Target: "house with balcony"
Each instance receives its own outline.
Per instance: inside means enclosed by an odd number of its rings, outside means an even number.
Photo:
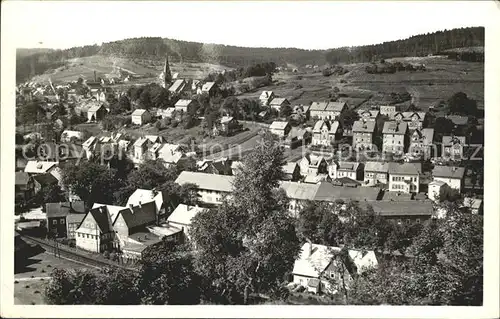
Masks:
[[[392,121],[388,121],[384,123],[383,132],[383,143],[382,152],[387,153],[401,154],[406,151],[408,143],[408,126],[406,122]]]
[[[390,162],[389,165],[389,191],[399,192],[404,193],[419,193],[420,175],[422,172],[422,167],[420,163],[400,163]]]

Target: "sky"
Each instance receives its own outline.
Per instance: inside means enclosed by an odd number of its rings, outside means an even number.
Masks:
[[[76,46],[89,45],[135,37],[163,37],[181,40],[251,47],[294,47],[308,49],[320,49],[371,44],[406,38],[413,35],[460,27],[485,25],[485,14],[499,8],[493,3],[486,1],[473,2],[431,1],[400,2],[392,1],[383,2],[353,1],[328,1],[308,2],[304,1],[208,2],[187,1],[183,2],[87,1],[10,1],[2,2],[2,18],[8,17],[8,29],[16,30],[12,40],[16,48],[54,48],[61,49]]]

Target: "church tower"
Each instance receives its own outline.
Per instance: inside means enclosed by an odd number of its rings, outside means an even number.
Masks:
[[[163,73],[163,86],[167,89],[170,85],[172,81],[172,76],[169,65],[168,58],[168,54],[165,59],[165,61]]]

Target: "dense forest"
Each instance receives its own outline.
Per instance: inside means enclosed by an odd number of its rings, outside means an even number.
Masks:
[[[208,62],[217,63],[233,67],[242,67],[271,61],[279,65],[292,64],[301,66],[309,64],[314,65],[379,61],[383,58],[406,56],[424,56],[430,54],[446,54],[451,58],[472,61],[483,61],[485,54],[481,51],[462,53],[446,51],[454,48],[477,47],[484,46],[484,27],[472,27],[442,31],[414,36],[406,39],[365,46],[340,48],[328,50],[308,50],[292,48],[251,48],[191,42],[153,37],[148,37],[128,39],[95,45],[76,47],[64,50],[37,50],[30,54],[30,50],[18,50],[17,59],[17,80],[21,81],[52,68],[64,65],[65,61],[72,58],[90,56],[98,54],[109,56],[115,56],[156,60],[161,59],[167,54],[171,57],[171,62]]]

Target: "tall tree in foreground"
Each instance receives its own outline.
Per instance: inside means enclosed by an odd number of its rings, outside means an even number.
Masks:
[[[200,213],[193,219],[192,238],[197,249],[196,258],[197,266],[204,275],[210,276],[218,291],[233,303],[241,303],[248,304],[252,293],[267,293],[272,294],[283,281],[285,273],[291,269],[300,249],[300,243],[295,230],[295,221],[288,213],[288,200],[283,190],[278,190],[279,182],[283,175],[282,167],[284,163],[283,152],[279,145],[270,136],[265,136],[264,143],[252,151],[243,161],[243,166],[235,176],[233,195],[218,208],[206,213]]]

